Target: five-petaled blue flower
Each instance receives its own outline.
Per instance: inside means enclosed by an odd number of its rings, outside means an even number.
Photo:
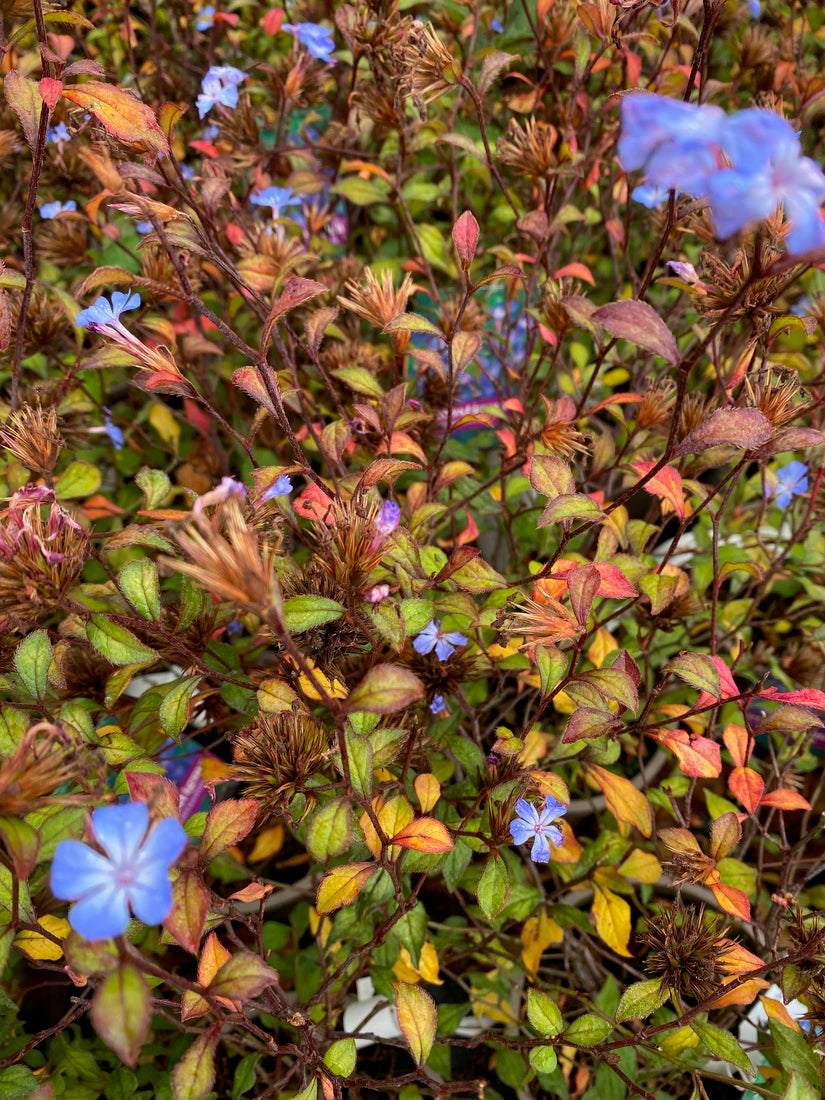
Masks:
[[[122,934],[128,926],[131,911],[146,925],[158,925],[169,915],[172,907],[172,892],[168,871],[188,843],[187,833],[176,819],[168,818],[157,823],[148,834],[149,812],[144,803],[127,803],[97,808],[91,818],[93,833],[105,855],[78,841],[66,840],[58,843],[51,869],[51,887],[55,897],[76,902],[69,911],[70,926],[87,940],[99,940]]]
[[[424,655],[434,650],[438,659],[445,662],[455,651],[456,647],[467,645],[467,638],[457,631],[447,632],[442,632],[440,628],[440,621],[432,620],[417,636],[413,643],[413,647],[419,654]]]
[[[564,842],[563,832],[551,823],[564,815],[569,808],[549,795],[545,797],[545,808],[540,812],[524,799],[519,799],[515,806],[517,817],[510,823],[510,831],[515,844],[523,844],[532,837],[534,839],[531,851],[531,859],[537,863],[548,863],[550,856],[550,840],[558,849]]]
[[[65,204],[58,201],[42,205],[39,210],[41,218],[48,220],[56,218],[59,214],[77,210],[77,206],[75,200],[68,200]]]
[[[805,493],[809,488],[808,473],[808,468],[804,463],[794,460],[788,464],[776,471],[777,485],[772,495],[776,495],[776,504],[782,509],[788,508],[793,497]]]
[[[238,100],[238,90],[237,86],[247,78],[245,73],[233,66],[212,66],[203,78],[201,94],[197,98],[199,116],[202,120],[210,109],[217,104],[230,108],[236,108]]]
[[[75,322],[78,327],[89,327],[93,329],[97,326],[103,326],[117,323],[121,314],[126,311],[139,308],[142,300],[137,292],[131,293],[116,291],[111,295],[111,303],[103,296],[99,297],[92,305],[76,315]]]
[[[292,491],[293,487],[290,477],[286,475],[280,475],[266,491],[262,497],[262,501],[267,501],[272,500],[278,497],[289,495]]]
[[[282,207],[300,205],[301,199],[293,193],[290,188],[285,188],[270,186],[263,190],[254,192],[250,197],[250,202],[256,205],[271,207],[273,220],[277,218]]]
[[[293,33],[301,44],[305,46],[311,55],[316,58],[327,62],[331,61],[331,53],[335,48],[335,44],[329,32],[321,25],[309,22],[295,24],[283,24],[282,30]]]
[[[213,5],[206,5],[198,13],[195,25],[195,29],[200,32],[204,32],[212,27],[214,23],[214,18],[216,13]]]
[[[65,122],[59,122],[58,124],[47,131],[46,144],[54,143],[58,145],[70,140],[71,136]]]

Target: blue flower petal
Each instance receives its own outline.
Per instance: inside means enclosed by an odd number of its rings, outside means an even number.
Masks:
[[[145,865],[161,868],[163,878],[167,877],[168,868],[176,861],[188,843],[189,838],[182,826],[176,818],[165,818],[153,827],[141,848],[139,855],[139,862],[142,876]]]
[[[57,845],[51,868],[51,889],[55,897],[65,900],[75,900],[87,893],[106,888],[112,879],[113,867],[109,860],[83,843],[73,840],[66,840]]]
[[[128,896],[135,916],[144,923],[151,926],[160,924],[168,917],[172,907],[172,888],[166,871],[159,867],[155,867],[151,874],[143,875],[134,883],[127,888]]]
[[[537,863],[545,863],[549,862],[550,856],[550,845],[547,836],[543,834],[538,834],[535,838],[530,855],[532,860]]]
[[[544,809],[540,812],[538,820],[541,825],[546,826],[562,816],[566,813],[568,808],[566,805],[558,802],[552,795],[546,796]]]
[[[149,824],[149,813],[146,804],[138,802],[131,802],[112,806],[102,807],[94,811],[92,818],[92,828],[98,841],[116,867],[127,868],[135,862]]]
[[[535,807],[524,799],[519,799],[515,805],[515,810],[518,817],[522,818],[529,823],[534,830],[539,823],[539,816]]]
[[[435,650],[437,658],[443,662],[450,658],[455,651],[455,646],[450,643],[446,637],[439,636],[435,645]]]
[[[525,821],[520,818],[516,818],[509,824],[510,832],[515,844],[522,844],[526,842],[535,835],[533,827]]]
[[[551,825],[545,829],[545,836],[549,838],[557,848],[562,847],[564,842],[564,835],[561,830],[556,827]]]
[[[72,928],[86,939],[92,941],[114,937],[125,932],[130,920],[125,889],[111,881],[109,883],[88,894],[75,904],[69,911],[69,922]]]

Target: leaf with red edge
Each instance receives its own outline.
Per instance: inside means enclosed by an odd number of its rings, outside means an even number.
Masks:
[[[22,126],[27,141],[32,150],[37,145],[40,115],[43,108],[43,103],[37,82],[24,76],[15,68],[6,73],[3,84],[5,99],[16,115]]]
[[[773,433],[773,428],[769,420],[758,408],[734,408],[732,409],[720,409],[714,412],[685,438],[676,449],[675,454],[679,457],[691,454],[698,454],[712,447],[725,444],[746,451],[754,450],[769,440]]]
[[[258,803],[253,799],[241,800],[230,799],[216,805],[209,813],[201,842],[200,857],[204,864],[208,862],[219,854],[246,837],[254,826],[258,811]]]
[[[710,855],[715,862],[729,856],[741,839],[742,829],[738,814],[732,812],[728,812],[719,816],[713,823],[711,830],[711,840]]]
[[[49,77],[44,77],[39,82],[38,89],[43,100],[46,104],[50,111],[53,111],[60,96],[63,90],[63,84],[61,80]]]
[[[165,818],[178,816],[180,805],[179,789],[171,781],[161,776],[149,773],[135,772],[127,772],[125,775],[130,797],[133,802],[142,802],[147,804],[153,812],[154,816]]]
[[[804,797],[797,792],[786,788],[779,788],[764,795],[760,801],[760,805],[772,807],[781,810],[801,810],[810,811],[813,807]]]
[[[592,318],[613,336],[624,339],[658,355],[675,367],[680,361],[680,353],[674,337],[667,325],[650,305],[635,299],[625,299],[602,306],[593,313]]]
[[[189,952],[197,954],[210,906],[210,895],[197,872],[191,869],[185,869],[178,877],[172,885],[173,904],[170,913],[163,923],[166,930]]]
[[[340,866],[327,873],[319,885],[316,898],[316,909],[319,914],[324,915],[351,904],[356,898],[368,879],[379,869],[377,864],[370,862],[360,862]]]
[[[563,745],[584,739],[594,739],[610,733],[621,727],[622,723],[619,719],[608,713],[592,708],[579,706],[569,718],[562,740]]]
[[[479,226],[471,211],[466,211],[459,216],[452,229],[452,237],[462,268],[467,271],[473,261],[479,238]]]
[[[779,692],[772,688],[768,688],[758,693],[756,697],[771,701],[782,702],[800,706],[807,706],[825,710],[825,691],[817,689],[808,688],[785,692]]]
[[[750,737],[746,728],[739,724],[729,722],[723,733],[723,741],[730,754],[735,767],[745,767],[750,756],[751,748]]]
[[[719,776],[722,770],[720,748],[715,742],[708,738],[692,735],[684,728],[651,734],[653,738],[672,751],[677,758],[682,772],[691,777],[714,778]]]
[[[282,315],[319,295],[327,292],[328,288],[320,282],[292,275],[285,283],[281,295],[271,306],[267,320],[267,326],[269,326]]]
[[[764,781],[760,775],[749,767],[735,767],[728,778],[728,787],[741,804],[745,806],[750,813],[754,813],[761,800],[764,790]]]
[[[279,412],[275,404],[269,395],[259,369],[253,366],[247,366],[235,370],[232,375],[232,381],[235,386],[242,390],[255,401],[267,410],[273,417],[278,418]]]
[[[425,817],[411,822],[399,832],[392,836],[392,843],[416,851],[430,853],[441,853],[453,850],[454,844],[445,826],[437,819]]]
[[[720,684],[720,695],[710,695],[701,691],[696,704],[699,707],[709,706],[718,699],[724,700],[738,696],[740,693],[729,668],[721,657],[714,656],[709,658],[718,671]]]
[[[423,1065],[429,1056],[435,1039],[437,1020],[435,1003],[429,993],[419,986],[401,982],[393,982],[392,986],[395,992],[396,1009],[399,1025],[409,1046],[413,1058],[417,1065]]]
[[[169,155],[169,144],[150,107],[125,90],[115,85],[96,81],[91,81],[81,85],[73,85],[63,89],[63,96],[93,115],[113,137],[142,150],[153,150],[159,154]]]
[[[662,468],[642,486],[646,492],[668,502],[681,520],[685,518],[685,502],[681,477],[678,471],[673,467],[667,465]],[[655,463],[639,461],[632,464],[635,471],[643,476],[655,467]]]
[[[243,1003],[256,997],[266,988],[276,983],[278,979],[278,973],[267,965],[260,956],[250,951],[239,950],[220,966],[209,987],[211,993]]]
[[[746,894],[737,888],[720,883],[711,883],[710,888],[721,908],[726,912],[742,920],[751,921],[751,909],[749,900]]]
[[[670,851],[685,854],[701,854],[701,849],[693,833],[683,828],[663,828],[658,830],[658,837],[667,847]]]
[[[592,563],[574,568],[566,576],[572,609],[580,626],[586,627],[588,617],[593,601],[597,594],[601,583],[601,578],[598,570]]]

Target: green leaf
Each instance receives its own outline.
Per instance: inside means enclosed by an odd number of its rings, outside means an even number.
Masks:
[[[45,630],[37,630],[27,636],[16,649],[14,655],[14,665],[28,691],[37,701],[42,702],[46,693],[49,669],[54,657],[53,648]]]
[[[202,1100],[211,1090],[215,1080],[215,1052],[219,1035],[219,1029],[212,1028],[198,1036],[174,1068],[172,1077],[174,1100]]]
[[[735,1038],[728,1032],[706,1022],[694,1021],[690,1026],[714,1055],[737,1066],[749,1077],[756,1077],[756,1072],[752,1066],[749,1059]]]
[[[574,519],[590,520],[602,517],[603,513],[600,507],[589,497],[583,494],[574,493],[560,495],[548,503],[536,525],[541,528],[553,523],[568,523]]]
[[[87,638],[95,649],[114,665],[122,665],[154,662],[158,657],[152,650],[142,644],[131,631],[113,622],[104,615],[98,613],[92,615],[86,627]]]
[[[579,1046],[592,1046],[598,1044],[608,1036],[613,1028],[612,1023],[600,1017],[590,1013],[585,1013],[568,1026],[564,1033],[564,1040]]]
[[[135,482],[143,493],[145,510],[154,510],[164,501],[171,491],[171,483],[168,477],[163,471],[150,469],[144,466],[135,477]]]
[[[385,180],[373,178],[369,179],[363,179],[356,175],[340,180],[330,188],[331,192],[344,198],[358,206],[368,206],[386,201],[390,192],[390,186]]]
[[[511,889],[508,870],[504,861],[493,852],[488,859],[478,883],[477,890],[477,897],[481,910],[488,919],[492,919],[502,911],[509,901]]]
[[[158,572],[155,563],[146,557],[129,562],[118,576],[118,584],[123,594],[141,616],[148,620],[157,622],[160,618],[160,598]]]
[[[306,836],[306,847],[313,859],[323,861],[335,856],[343,854],[352,843],[353,830],[352,821],[352,808],[349,799],[342,797],[333,800],[314,813],[309,823]]]
[[[563,1029],[563,1019],[560,1009],[550,997],[536,989],[531,989],[528,993],[527,1011],[529,1021],[535,1029],[543,1035],[551,1037],[558,1035]]]
[[[556,1069],[558,1061],[556,1052],[554,1047],[548,1045],[531,1048],[529,1052],[529,1061],[531,1066],[538,1072],[547,1074],[551,1073]]]
[[[347,730],[345,734],[349,769],[349,778],[356,793],[362,797],[369,798],[372,790],[373,762],[373,749],[369,740]]]
[[[285,626],[289,632],[295,634],[338,619],[343,613],[345,609],[342,605],[334,600],[318,596],[310,596],[306,595],[285,600],[283,605]]]
[[[652,979],[635,983],[629,986],[622,995],[616,1011],[616,1021],[620,1023],[635,1018],[643,1019],[650,1015],[666,1001],[668,996],[667,990],[658,979]]]
[[[0,816],[0,834],[13,861],[16,873],[20,879],[27,879],[29,875],[38,862],[40,842],[39,833],[31,824],[16,816]]]
[[[804,1078],[794,1071],[791,1075],[788,1087],[786,1091],[783,1095],[783,1100],[819,1100],[819,1094],[815,1092]]]
[[[255,1069],[262,1055],[258,1053],[245,1056],[238,1064],[235,1070],[232,1089],[231,1100],[237,1100],[254,1086],[256,1079]]]
[[[352,1038],[336,1041],[329,1047],[324,1056],[324,1062],[335,1075],[345,1078],[350,1076],[354,1071],[356,1063],[356,1051],[355,1042]]]
[[[159,706],[159,717],[162,728],[172,739],[177,740],[189,721],[191,695],[201,680],[199,674],[187,677],[183,677],[171,684]]]
[[[419,679],[408,669],[382,663],[372,668],[350,694],[347,701],[348,708],[355,711],[362,710],[372,714],[390,714],[398,712],[423,697],[424,689]]]
[[[216,996],[225,997],[243,1002],[252,1000],[264,990],[278,981],[278,974],[262,960],[258,954],[244,950],[240,950],[224,963],[216,973],[209,986],[210,993]]]
[[[55,495],[58,500],[66,500],[81,497],[88,497],[99,489],[102,482],[102,475],[99,468],[90,464],[82,462],[72,462],[62,474],[55,480]]]
[[[26,1065],[14,1065],[0,1070],[0,1095],[5,1100],[24,1100],[37,1090],[41,1082]]]
[[[94,1028],[106,1044],[132,1069],[136,1064],[141,1047],[148,1037],[151,1020],[151,997],[148,986],[139,972],[132,966],[124,964],[106,978],[95,994],[90,1013]]]
[[[392,333],[401,331],[408,332],[424,333],[436,337],[442,342],[446,342],[446,336],[440,328],[426,318],[413,312],[405,312],[394,317],[383,329],[383,333]]]
[[[787,1072],[797,1070],[803,1075],[808,1083],[818,1091],[821,1087],[821,1062],[814,1051],[807,1043],[802,1033],[793,1030],[774,1020],[769,1020],[770,1031],[780,1063]]]
[[[721,698],[721,691],[719,671],[709,655],[687,652],[682,652],[668,662],[664,667],[664,671],[674,673],[691,686],[699,690],[707,692],[717,699]]]

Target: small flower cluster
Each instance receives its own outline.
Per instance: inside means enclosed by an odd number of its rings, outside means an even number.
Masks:
[[[201,94],[197,98],[197,106],[201,120],[215,106],[219,104],[231,109],[236,107],[238,102],[238,85],[247,79],[247,75],[240,70],[232,66],[212,66],[203,78]]]
[[[721,108],[711,105],[694,105],[657,95],[626,95],[621,107],[622,129],[618,152],[625,171],[644,169],[647,181],[633,191],[633,198],[651,208],[664,200],[672,189],[709,201],[717,236],[727,238],[751,223],[770,218],[781,204],[790,224],[786,242],[790,254],[799,254],[825,247],[825,225],[819,207],[825,195],[825,175],[817,163],[801,154],[798,135],[784,118],[766,109],[747,109],[728,116]]]
[[[298,42],[305,47],[312,56],[328,63],[332,62],[331,54],[335,47],[335,43],[327,30],[321,25],[309,22],[295,24],[283,24],[282,30],[293,33]]]

